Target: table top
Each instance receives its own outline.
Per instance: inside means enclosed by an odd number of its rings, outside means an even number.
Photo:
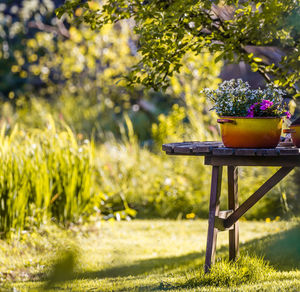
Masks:
[[[161,149],[167,153],[165,154],[172,155],[205,156],[205,164],[212,165],[228,165],[263,166],[300,166],[300,149],[295,147],[278,147],[271,149],[232,148],[228,148],[223,145],[222,142],[212,141],[207,141],[203,142],[197,141],[192,141],[188,142],[174,143],[164,144]]]
[[[300,149],[295,147],[280,147],[269,149],[260,148],[256,149],[248,148],[228,148],[223,145],[222,142],[212,141],[201,142],[197,141],[191,141],[189,142],[174,143],[164,144],[161,149],[167,153],[165,154],[182,155],[186,155],[205,156],[210,155],[218,156],[222,155],[231,156],[282,156],[291,155],[300,156]]]

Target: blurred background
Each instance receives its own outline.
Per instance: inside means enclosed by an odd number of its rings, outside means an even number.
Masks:
[[[80,222],[84,220],[129,220],[135,218],[157,218],[190,219],[207,217],[210,182],[210,168],[204,166],[201,158],[168,157],[160,150],[163,143],[187,140],[220,140],[215,114],[209,110],[211,105],[199,92],[205,87],[215,88],[223,79],[240,78],[247,81],[254,87],[264,86],[264,80],[244,63],[236,64],[214,63],[216,56],[208,53],[185,56],[183,69],[171,78],[171,86],[164,92],[158,92],[141,87],[127,88],[123,77],[130,72],[130,67],[139,59],[136,36],[132,33],[132,24],[128,21],[106,26],[100,32],[91,30],[83,25],[71,26],[66,18],[57,20],[54,10],[65,2],[61,0],[21,0],[17,1],[2,1],[0,5],[0,154],[2,162],[0,166],[0,233],[6,235],[11,231],[30,229],[51,220],[67,226],[72,222]],[[246,215],[247,219],[277,220],[299,214],[299,177],[295,173],[274,189]],[[240,168],[240,200],[245,199],[261,185],[275,170],[268,168]],[[276,50],[264,49],[258,54],[276,59]],[[222,195],[222,205],[226,205],[226,196]],[[98,7],[96,2],[89,2],[90,6]]]

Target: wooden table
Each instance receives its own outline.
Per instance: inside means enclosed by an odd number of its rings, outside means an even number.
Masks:
[[[239,253],[239,236],[238,219],[252,207],[269,191],[286,176],[292,171],[294,167],[300,166],[300,149],[293,147],[278,147],[274,149],[261,149],[227,148],[220,142],[199,142],[188,142],[164,144],[161,148],[169,155],[204,156],[205,165],[212,165],[212,170],[208,228],[205,267],[205,272],[208,272],[215,260],[217,236],[218,232],[228,230],[229,232],[229,260],[235,260]],[[280,169],[243,203],[239,207],[238,198],[238,166],[265,166],[280,167]],[[222,173],[223,166],[227,166],[228,170],[228,210],[222,211],[219,210],[219,200],[221,191]]]

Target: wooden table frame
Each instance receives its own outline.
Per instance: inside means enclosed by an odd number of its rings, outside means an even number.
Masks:
[[[300,153],[299,148],[289,147],[278,147],[274,149],[237,149],[224,147],[221,142],[199,142],[189,142],[164,144],[162,148],[168,155],[177,155],[204,156],[205,165],[211,165],[212,169],[208,227],[205,266],[205,272],[209,272],[210,269],[215,260],[217,237],[218,231],[229,231],[229,259],[234,260],[239,256],[239,232],[238,219],[242,216],[251,208],[270,190],[293,170],[295,166],[300,166]],[[239,207],[238,198],[238,166],[276,166],[281,168],[243,203]],[[223,166],[227,166],[228,180],[228,210],[219,211]]]

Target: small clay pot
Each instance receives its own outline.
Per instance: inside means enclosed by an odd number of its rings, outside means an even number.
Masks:
[[[284,129],[283,132],[291,134],[292,140],[294,145],[298,148],[300,148],[300,118],[298,118],[290,125],[289,129]]]
[[[298,148],[300,148],[300,125],[291,125],[289,129],[284,129],[283,132],[286,133],[290,133],[292,138],[293,144]]]

